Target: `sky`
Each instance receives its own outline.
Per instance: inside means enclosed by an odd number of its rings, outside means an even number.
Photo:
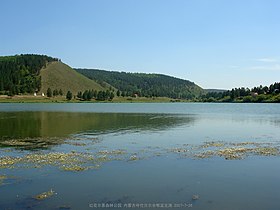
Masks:
[[[189,80],[204,88],[230,89],[234,87],[252,87],[262,85],[268,85],[280,80],[280,0],[133,0],[15,0],[1,0],[0,13],[1,24],[0,37],[0,56],[30,53],[37,54],[44,54],[62,59],[66,64],[76,68],[93,68],[131,72],[161,73]]]

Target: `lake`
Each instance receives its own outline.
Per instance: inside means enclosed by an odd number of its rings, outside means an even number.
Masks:
[[[229,104],[207,103],[98,103],[14,104],[0,104],[0,209],[141,209],[255,209],[279,209],[280,167],[280,104]]]

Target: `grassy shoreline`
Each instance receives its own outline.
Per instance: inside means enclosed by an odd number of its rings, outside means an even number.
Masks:
[[[269,97],[262,101],[258,101],[257,98],[253,98],[252,96],[250,101],[245,101],[241,99],[236,99],[233,101],[213,100],[215,101],[205,101],[197,99],[192,100],[180,99],[174,99],[166,97],[155,97],[151,98],[143,97],[116,97],[111,100],[100,101],[93,99],[89,101],[87,100],[82,100],[75,98],[74,97],[71,101],[67,100],[65,96],[48,97],[44,96],[22,95],[10,96],[4,95],[0,95],[0,103],[171,103],[175,102],[184,103],[192,103],[196,102],[205,103],[280,103],[280,95],[277,95],[269,98]]]
[[[116,97],[111,101],[98,101],[93,99],[89,101],[85,101],[77,99],[68,100],[64,97],[66,96],[48,97],[36,96],[29,95],[25,95],[7,96],[2,96],[4,95],[0,96],[0,103],[157,103],[178,102],[189,102],[186,100],[175,100],[170,98],[164,97],[157,97],[153,98],[139,97],[135,98],[131,97]]]

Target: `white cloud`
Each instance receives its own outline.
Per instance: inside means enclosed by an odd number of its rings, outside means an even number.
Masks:
[[[257,61],[264,62],[268,63],[277,62],[277,59],[273,58],[265,57],[267,58],[261,58],[257,59]]]
[[[275,64],[273,65],[267,65],[255,66],[249,67],[249,70],[258,70],[273,71],[280,71],[280,64]]]
[[[236,69],[240,67],[236,65],[232,65],[230,66],[229,67],[229,68],[234,69]]]

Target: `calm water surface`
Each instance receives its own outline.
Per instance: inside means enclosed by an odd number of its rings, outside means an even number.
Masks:
[[[280,137],[280,104],[202,104],[198,103],[126,104],[100,104],[83,103],[81,104],[0,104],[0,157],[21,157],[29,154],[61,152],[66,153],[77,152],[92,155],[101,155],[99,151],[113,151],[117,150],[126,151],[121,156],[115,156],[109,161],[104,161],[98,169],[92,169],[81,171],[65,171],[53,165],[48,165],[41,167],[0,167],[0,174],[9,177],[0,183],[0,209],[97,209],[92,207],[96,204],[119,204],[121,208],[98,208],[101,209],[127,209],[124,204],[155,204],[173,204],[172,208],[168,207],[162,209],[279,209],[280,167],[280,156],[263,156],[251,155],[241,160],[226,160],[221,157],[201,158],[184,157],[169,150],[173,148],[181,148],[191,144],[191,148],[206,142],[225,142],[229,143],[250,142],[273,144],[278,144]],[[39,201],[35,200],[33,196],[54,189],[56,194],[49,198]],[[199,200],[192,199],[193,195],[199,195]],[[11,144],[11,142],[20,142],[20,144]],[[144,209],[159,209],[148,207]],[[138,160],[131,160],[134,156]]]

